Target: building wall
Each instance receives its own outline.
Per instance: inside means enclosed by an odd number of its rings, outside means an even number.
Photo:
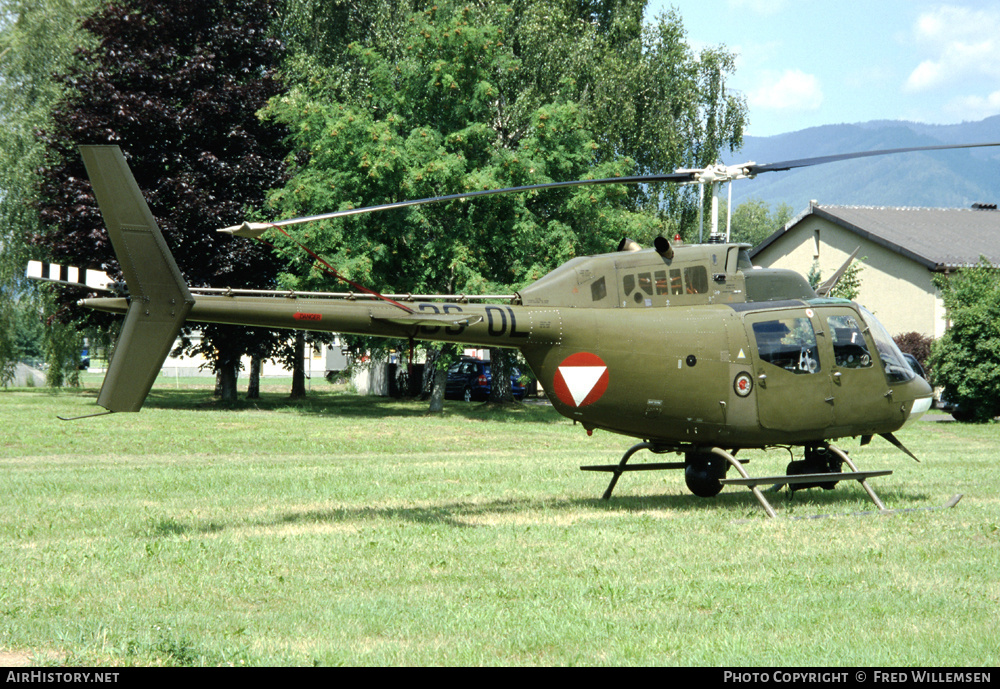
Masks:
[[[328,346],[321,344],[313,346],[307,343],[305,349],[304,368],[307,377],[322,377],[329,370],[343,370],[346,366],[346,360],[340,353],[339,340],[335,340],[334,344]],[[163,365],[160,375],[168,377],[214,376],[207,358],[203,356],[189,357],[183,355],[178,357],[168,356]],[[292,372],[279,363],[263,361],[261,372],[262,377],[290,377]],[[242,367],[240,377],[248,376],[250,368],[250,357],[246,356],[241,359]],[[192,339],[200,336],[193,334]]]
[[[815,215],[808,215],[791,229],[755,256],[754,263],[763,267],[788,268],[807,276],[818,258],[822,280],[831,276],[857,247],[861,247],[858,257],[864,266],[859,275],[860,291],[857,301],[874,313],[892,335],[916,331],[936,338],[944,334],[945,318],[943,304],[931,280],[932,272],[918,263]]]

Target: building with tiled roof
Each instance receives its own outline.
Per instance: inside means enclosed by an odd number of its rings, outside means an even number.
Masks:
[[[790,268],[806,276],[817,262],[823,278],[834,273],[857,247],[864,266],[859,276],[861,283],[858,301],[872,310],[893,335],[909,332],[917,332],[937,338],[943,334],[947,323],[945,310],[932,280],[933,274],[950,272],[977,263],[983,255],[995,266],[1000,267],[1000,212],[995,205],[978,204],[970,209],[897,208],[871,207],[822,206],[812,201],[809,208],[773,234],[750,252],[754,263],[764,267]]]

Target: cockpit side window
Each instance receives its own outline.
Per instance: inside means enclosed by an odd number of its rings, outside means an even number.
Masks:
[[[857,322],[852,316],[845,315],[829,316],[827,322],[832,336],[835,364],[843,368],[868,368],[872,366],[872,359],[863,333]]]
[[[905,382],[911,380],[916,376],[891,337],[879,321],[865,307],[860,307],[862,318],[868,326],[882,362],[885,375],[889,383]]]
[[[821,370],[817,352],[817,344],[815,332],[809,317],[779,319],[753,323],[753,329],[759,357],[764,361],[787,371],[797,374],[814,374]]]

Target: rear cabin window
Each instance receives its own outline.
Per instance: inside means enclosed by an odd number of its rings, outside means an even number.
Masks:
[[[812,374],[820,371],[815,332],[810,319],[802,317],[781,319],[760,322],[752,324],[759,357],[764,361],[794,374]]]
[[[592,297],[592,301],[599,301],[603,299],[607,296],[607,291],[605,279],[606,278],[602,277],[592,283],[591,287]]]
[[[704,266],[689,267],[684,269],[684,281],[686,285],[686,292],[689,294],[701,294],[709,292],[708,283],[708,273]]]
[[[658,295],[666,295],[670,294],[669,285],[667,278],[667,271],[662,270],[654,272],[654,277],[656,293]]]
[[[703,266],[695,266],[682,269],[678,268],[633,274],[622,275],[622,289],[625,297],[632,297],[637,304],[643,303],[645,297],[655,295],[659,296],[693,294],[704,294],[709,292],[709,279],[707,269]]]
[[[676,295],[683,294],[683,284],[680,269],[670,269],[670,293]]]

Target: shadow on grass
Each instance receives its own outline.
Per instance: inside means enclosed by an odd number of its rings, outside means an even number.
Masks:
[[[274,412],[291,412],[308,415],[370,419],[391,417],[406,418],[436,417],[428,409],[429,401],[377,397],[335,392],[310,392],[306,397],[295,399],[281,393],[262,393],[260,398],[255,400],[239,399],[234,403],[228,403],[212,397],[205,389],[181,390],[161,390],[152,390],[144,406],[148,408],[193,411],[239,411],[256,410]],[[459,401],[446,401],[444,414],[476,420],[533,422],[538,423],[554,423],[566,420],[548,405],[516,402],[505,406],[497,406],[486,403],[467,403]]]
[[[600,498],[560,498],[548,500],[538,498],[500,499],[483,503],[459,502],[437,506],[403,507],[349,507],[320,510],[295,511],[247,523],[220,524],[218,520],[184,522],[169,518],[158,519],[140,536],[158,538],[191,534],[200,535],[219,533],[231,528],[253,527],[266,529],[294,525],[331,525],[352,523],[401,521],[422,525],[442,525],[458,528],[483,528],[483,517],[492,517],[500,521],[542,510],[548,515],[568,514],[587,509],[625,516],[653,511],[682,515],[726,511],[733,520],[751,517],[766,521],[766,515],[750,491],[735,491],[707,499],[684,494],[612,497],[608,502]],[[849,516],[858,514],[857,502],[861,500],[867,503],[863,511],[876,509],[859,490],[809,491],[808,497],[800,492],[793,498],[786,498],[784,493],[767,495],[779,516],[794,516],[793,505],[801,506],[810,510],[820,505],[827,513],[820,516]],[[890,510],[896,508],[930,507],[928,494],[904,491],[886,492],[882,499]],[[588,514],[580,514],[581,522],[591,518]]]

